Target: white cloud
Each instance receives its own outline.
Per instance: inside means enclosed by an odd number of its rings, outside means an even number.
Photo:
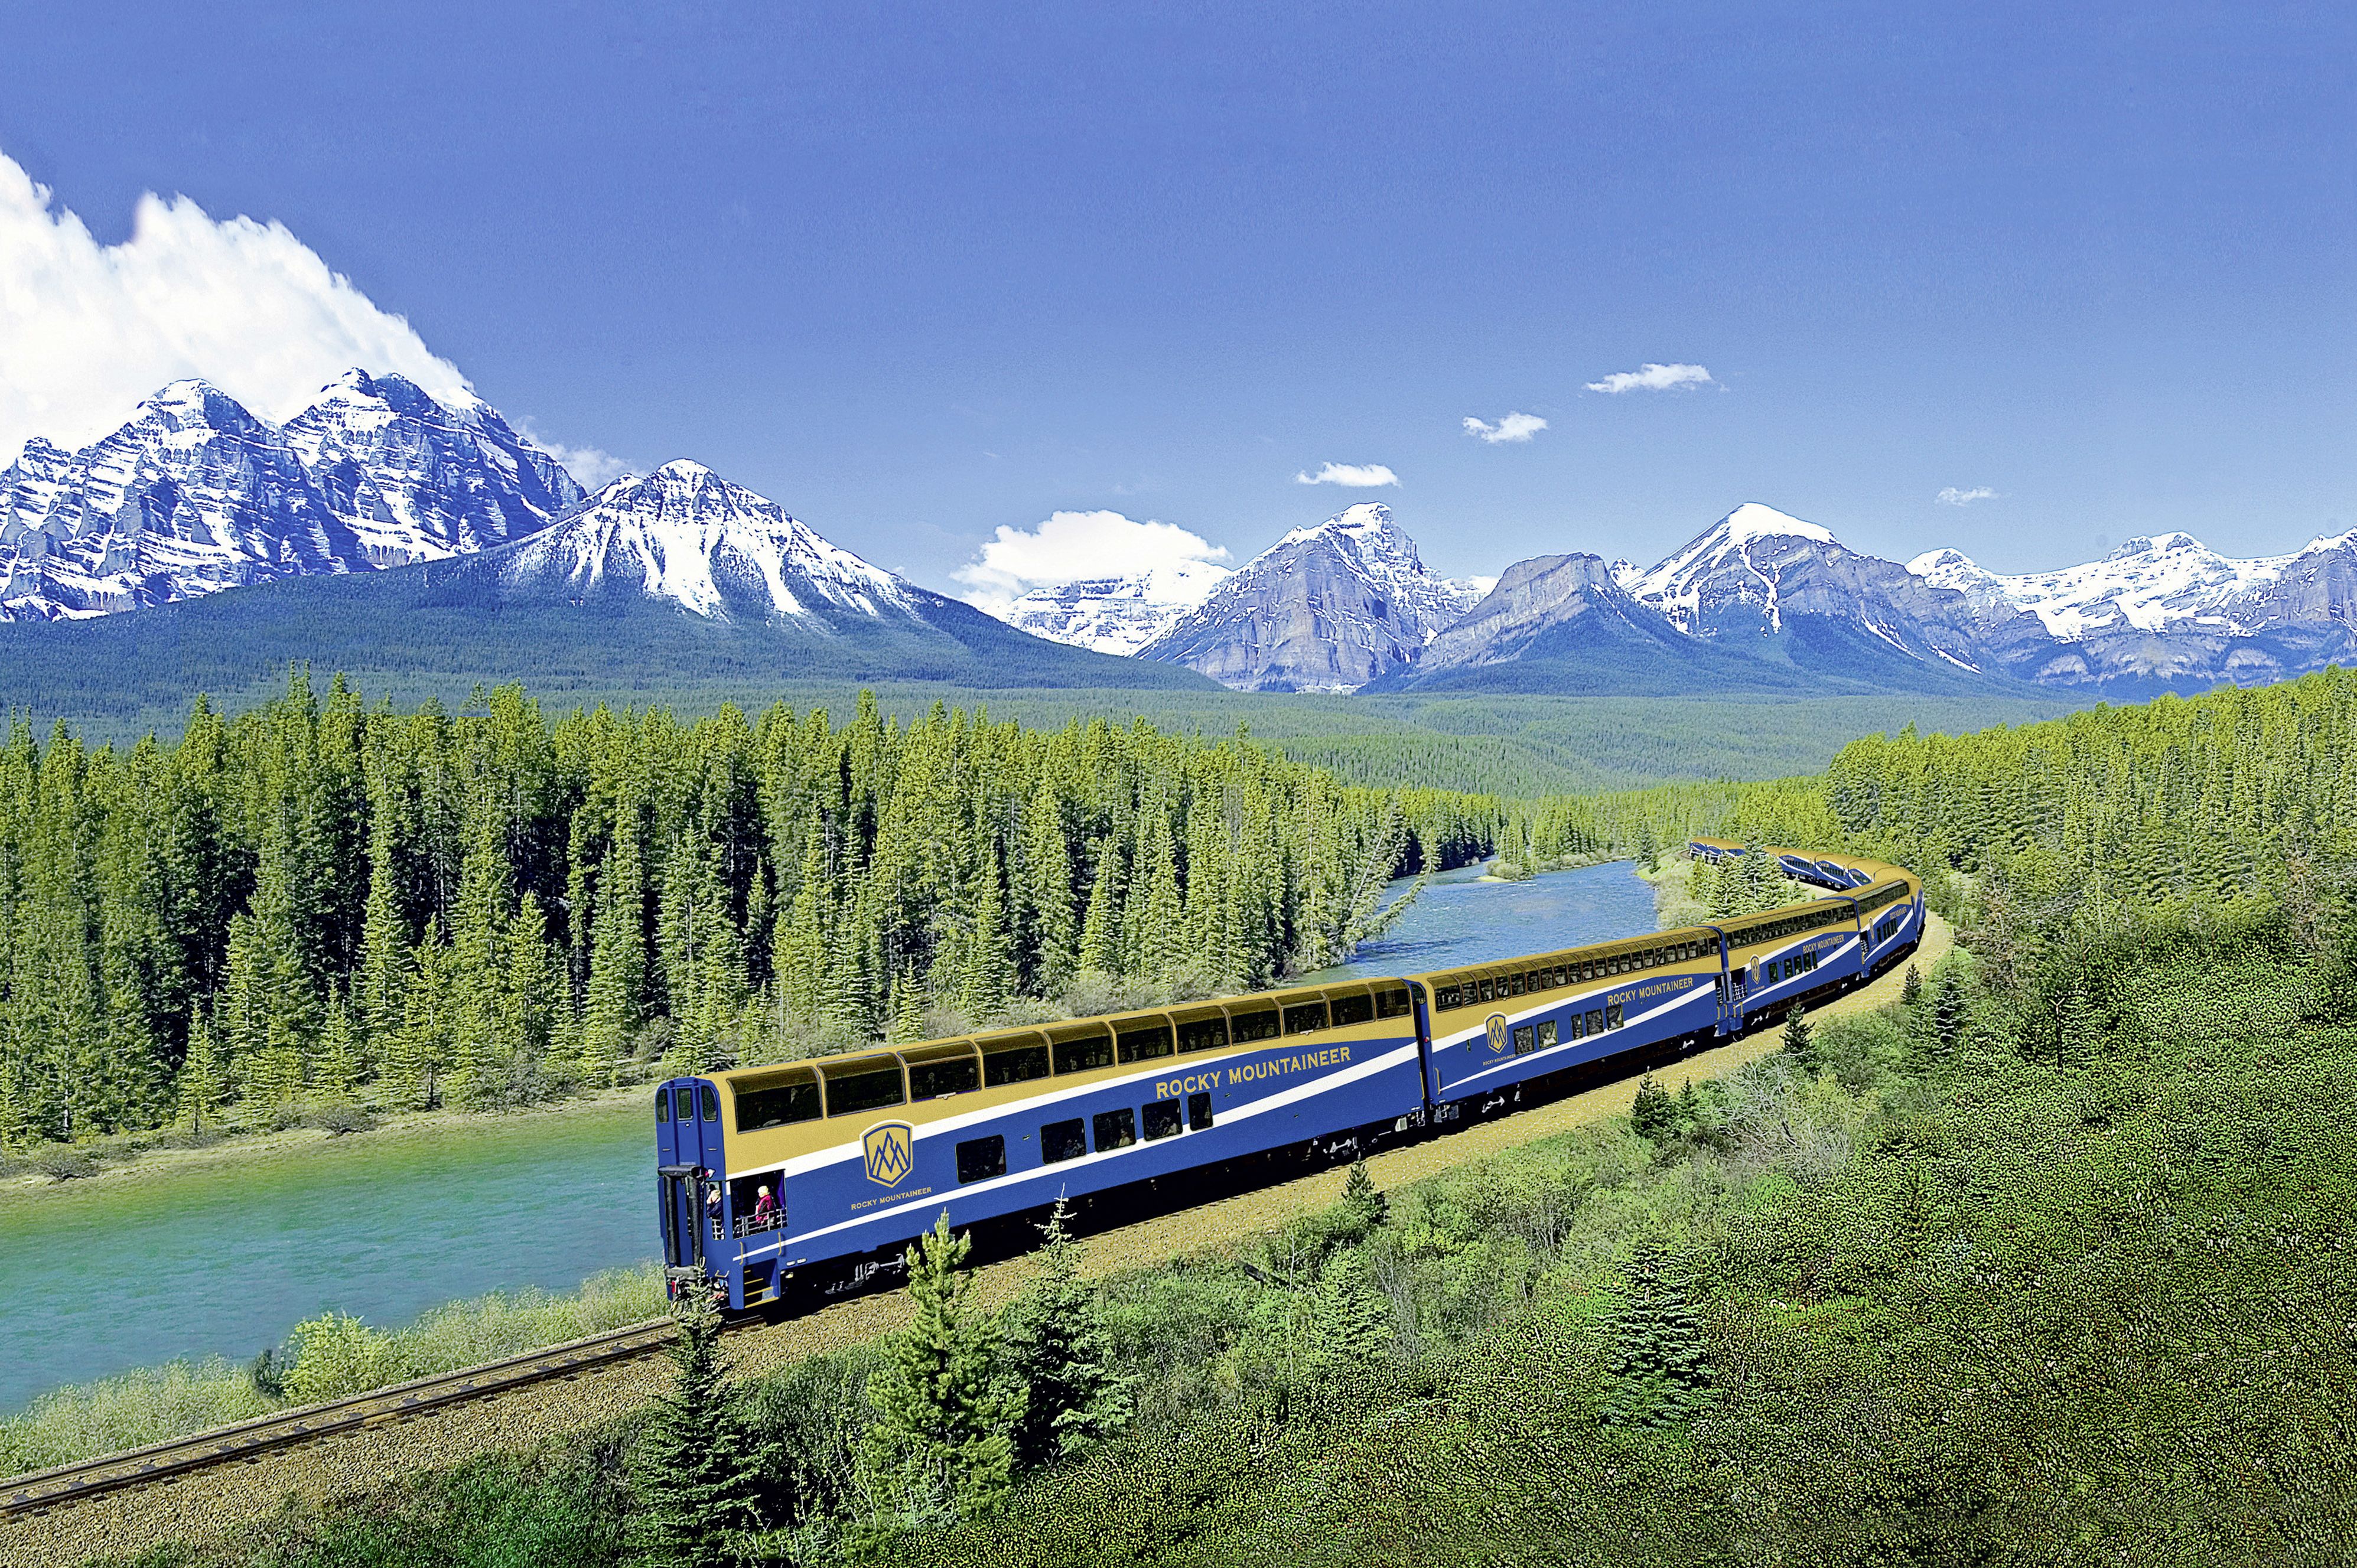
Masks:
[[[1659,391],[1714,384],[1714,379],[1704,366],[1682,363],[1666,364],[1647,362],[1639,371],[1609,374],[1599,381],[1586,383],[1586,390],[1617,395],[1637,390]]]
[[[303,408],[330,380],[353,366],[402,374],[436,396],[468,391],[467,380],[452,363],[432,353],[404,318],[382,311],[283,226],[240,217],[216,222],[190,199],[144,195],[135,207],[130,237],[120,245],[101,245],[71,210],[51,210],[52,192],[0,153],[0,463],[12,460],[28,436],[40,434],[70,449],[111,433],[139,401],[172,380],[200,375],[265,418],[281,421]]]
[[[953,579],[974,590],[973,602],[992,614],[1003,613],[1016,597],[1031,589],[1093,578],[1167,573],[1184,579],[1200,575],[1189,569],[1228,561],[1230,552],[1178,525],[1156,521],[1136,521],[1113,510],[1058,511],[1031,531],[1001,525],[974,560],[952,572]]]
[[[1540,431],[1548,427],[1548,422],[1543,417],[1519,413],[1511,413],[1492,424],[1469,415],[1462,420],[1463,429],[1487,444],[1527,443]]]
[[[1297,473],[1296,482],[1306,485],[1332,484],[1348,488],[1376,488],[1400,485],[1400,480],[1393,470],[1383,465],[1354,465],[1326,462],[1314,476],[1306,472]]]
[[[520,417],[510,420],[512,426],[527,439],[556,459],[587,489],[596,491],[616,479],[646,471],[645,467],[595,446],[574,446],[552,439],[536,429],[530,419]]]
[[[1934,499],[1938,503],[1959,507],[1966,506],[1975,501],[1997,497],[1998,493],[1990,488],[1977,487],[1967,489],[1951,486],[1943,489]]]

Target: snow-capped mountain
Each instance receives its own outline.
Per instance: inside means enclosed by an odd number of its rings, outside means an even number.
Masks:
[[[1018,628],[1048,639],[1112,654],[1135,654],[1206,600],[1234,571],[1212,562],[1183,561],[1139,574],[1084,580],[1034,589],[1019,596],[1000,618]]]
[[[2319,538],[2289,554],[2245,559],[2223,556],[2178,531],[2130,541],[2101,560],[2051,572],[2005,575],[1992,574],[1953,549],[1930,552],[1909,563],[1909,570],[1927,582],[1962,592],[1985,618],[2031,613],[2047,631],[2052,646],[2015,662],[2015,673],[2051,685],[2131,679],[2179,684],[2281,678],[2357,652],[2349,627],[2357,609],[2357,533]]]
[[[1851,642],[1864,656],[1939,660],[1961,671],[1978,672],[1986,661],[1986,645],[2029,629],[1991,623],[1964,596],[1889,562],[1846,549],[1828,530],[1758,503],[1747,503],[1727,515],[1681,550],[1624,585],[1690,637],[1741,642],[1763,639]]]
[[[468,564],[468,576],[494,575],[504,587],[538,589],[579,601],[618,594],[669,599],[700,616],[733,619],[788,618],[818,621],[838,615],[903,619],[942,599],[832,543],[771,501],[693,461],[666,463],[647,476],[618,478],[552,528]]]
[[[1237,690],[1347,693],[1411,663],[1432,639],[1478,601],[1487,585],[1437,576],[1425,567],[1414,542],[1381,503],[1361,503],[1314,527],[1295,530],[1220,584],[1204,601],[1139,651],[1141,658],[1186,665]]]
[[[149,606],[285,576],[344,573],[450,556],[528,533],[580,499],[580,489],[560,466],[479,402],[453,412],[401,378],[350,372],[283,427],[273,426],[200,379],[175,381],[142,403],[118,431],[71,456],[38,438],[0,476],[0,619],[75,618]]]
[[[584,491],[556,460],[514,431],[489,403],[463,395],[446,405],[399,376],[373,377],[357,369],[341,377],[283,427],[283,436],[314,475],[331,510],[347,523],[373,566],[405,564],[493,547],[531,534],[581,500]]]

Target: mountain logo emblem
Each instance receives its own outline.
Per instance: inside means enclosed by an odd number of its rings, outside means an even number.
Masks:
[[[888,1187],[897,1186],[909,1176],[913,1167],[912,1152],[913,1127],[906,1122],[894,1122],[877,1124],[866,1131],[863,1138],[866,1172],[868,1180]]]
[[[1501,1013],[1494,1013],[1488,1017],[1485,1026],[1491,1052],[1501,1053],[1507,1048],[1508,1036],[1507,1017]]]

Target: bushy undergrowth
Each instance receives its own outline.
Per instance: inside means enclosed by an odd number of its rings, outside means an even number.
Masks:
[[[0,1474],[14,1474],[179,1437],[298,1404],[338,1397],[567,1341],[659,1316],[665,1310],[660,1271],[651,1266],[599,1274],[571,1294],[531,1290],[494,1293],[435,1308],[406,1327],[382,1330],[334,1312],[298,1325],[287,1342],[251,1367],[237,1367],[218,1358],[143,1369],[53,1391],[0,1423]]]

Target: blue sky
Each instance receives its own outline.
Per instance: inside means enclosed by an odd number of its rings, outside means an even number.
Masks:
[[[772,497],[843,544],[938,588],[997,530],[1101,509],[1177,523],[1242,557],[1355,499],[1385,500],[1441,570],[1489,574],[1519,556],[1580,548],[1651,562],[1742,500],[1767,501],[1892,557],[1953,543],[2000,571],[2061,565],[2139,533],[2182,527],[2230,553],[2276,552],[2357,523],[2352,26],[2330,8],[1721,6],[442,5],[0,10],[0,149],[106,246],[123,242],[148,190],[284,228],[498,404],[553,439],[645,465],[692,456]],[[1647,364],[1706,366],[1709,383],[1614,393],[1584,388]],[[1395,488],[1300,484],[1326,463],[1389,467]],[[1463,424],[1521,413],[1547,422],[1524,441],[1481,441]]]

